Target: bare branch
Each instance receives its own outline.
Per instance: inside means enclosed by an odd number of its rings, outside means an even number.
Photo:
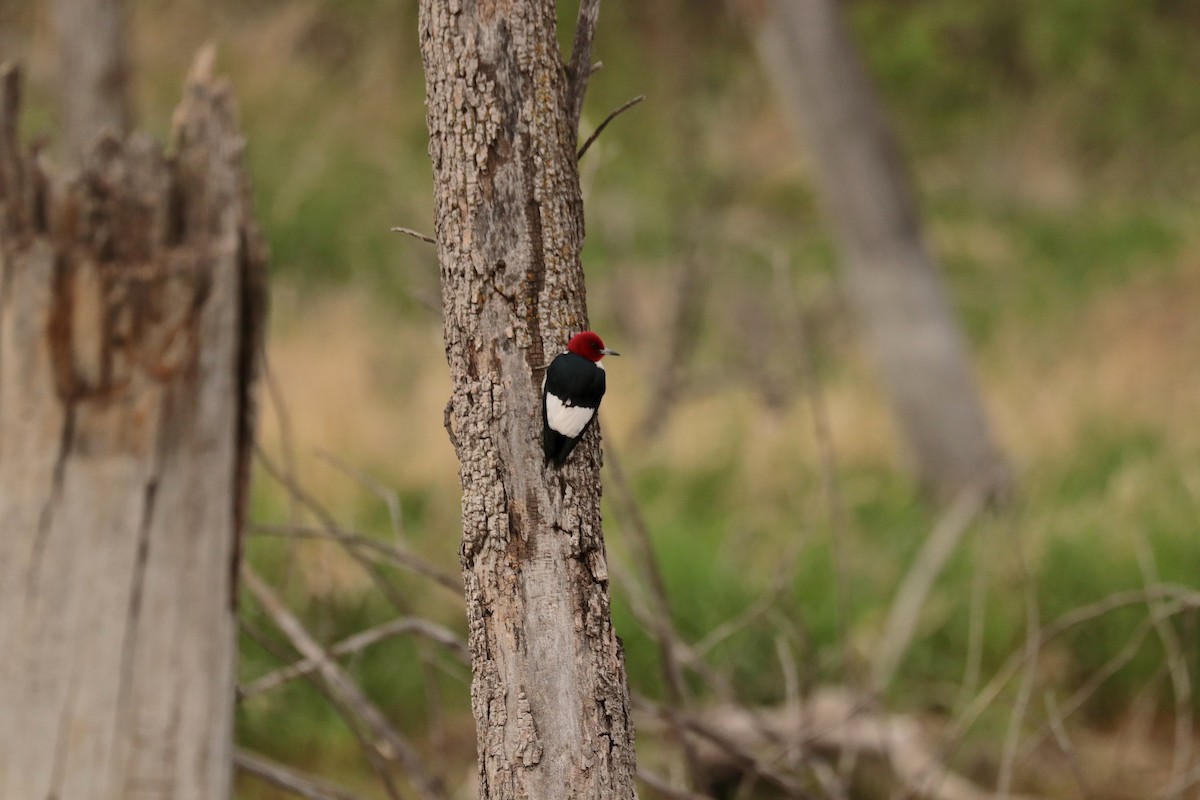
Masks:
[[[393,565],[431,579],[438,585],[452,592],[461,593],[462,587],[458,577],[442,570],[413,554],[369,537],[338,528],[277,524],[256,524],[250,528],[250,534],[257,535],[291,537],[301,539],[332,539],[345,547],[358,549],[358,556],[365,559],[377,558]]]
[[[384,715],[370,700],[329,654],[307,631],[299,620],[250,567],[244,566],[242,570],[243,585],[301,654],[316,665],[315,672],[340,705],[350,710],[356,719],[361,721],[370,733],[370,746],[385,761],[396,763],[405,771],[419,797],[429,800],[446,797],[440,781],[426,772],[421,754],[388,721]]]
[[[357,796],[337,786],[304,774],[289,767],[243,749],[237,749],[234,755],[235,766],[242,771],[285,791],[308,800],[358,800]]]
[[[567,67],[570,98],[569,119],[571,131],[577,131],[583,108],[589,78],[593,71],[591,57],[598,18],[600,0],[580,0],[576,28],[570,61]]]
[[[427,620],[410,617],[402,617],[357,633],[339,642],[329,649],[330,656],[339,657],[359,652],[377,643],[393,637],[409,633],[416,634],[439,644],[451,651],[459,661],[469,664],[469,654],[463,640],[451,631]],[[292,680],[308,674],[318,669],[319,664],[311,659],[307,658],[277,669],[260,677],[239,690],[240,697],[247,698],[271,690]]]
[[[407,603],[397,593],[386,576],[380,573],[377,565],[364,555],[362,549],[371,547],[369,539],[348,534],[340,528],[330,512],[291,476],[282,472],[261,448],[256,448],[256,454],[266,473],[294,495],[302,505],[314,514],[328,536],[339,542],[350,556],[363,567],[374,583],[397,610],[406,611]],[[406,566],[415,571],[420,571],[419,560],[412,556],[404,555],[375,543],[377,550],[390,553]],[[434,568],[425,565],[428,575],[457,593],[460,589],[456,582]],[[435,578],[441,573],[442,579]]]
[[[432,237],[409,228],[401,226],[392,226],[389,231],[404,234],[428,243],[436,245],[436,239]]]
[[[577,155],[577,161],[581,160],[583,156],[593,143],[607,126],[611,122],[618,116],[634,106],[645,100],[645,95],[638,95],[625,103],[610,113],[601,123],[578,150]]]

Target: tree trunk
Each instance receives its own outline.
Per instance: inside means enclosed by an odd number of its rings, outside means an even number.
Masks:
[[[115,135],[124,135],[131,127],[128,59],[126,53],[125,17],[122,0],[51,0],[52,25],[58,61],[58,95],[61,139],[72,160],[81,158],[90,148],[97,136],[106,130]]]
[[[231,97],[198,62],[177,113],[172,156],[143,136],[101,141],[79,176],[65,181],[17,145],[18,76],[11,66],[3,71],[0,116],[0,710],[0,798],[227,800],[230,794],[236,650],[235,582],[251,430],[250,393],[262,322],[265,250],[253,222]]]
[[[804,132],[812,152],[817,182],[841,249],[845,286],[918,477],[939,496],[951,497],[967,484],[982,485],[989,493],[1002,494],[1009,488],[1010,473],[990,434],[982,402],[973,379],[964,341],[944,292],[937,266],[922,238],[916,206],[894,137],[886,124],[865,69],[857,56],[838,0],[765,0],[765,11],[757,21],[756,39],[761,59],[782,103]]]
[[[562,472],[542,467],[540,389],[545,365],[587,321],[580,252],[584,233],[572,111],[588,70],[579,69],[572,85],[559,59],[553,0],[506,3],[421,0],[420,36],[425,68],[446,351],[454,387],[447,418],[461,464],[464,530],[460,553],[465,582],[473,670],[472,703],[477,725],[481,798],[635,798],[633,736],[620,642],[611,628],[606,560],[599,511],[599,435],[594,426]]]

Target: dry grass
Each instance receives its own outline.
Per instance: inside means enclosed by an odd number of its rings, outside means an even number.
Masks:
[[[1200,372],[1195,368],[1200,355],[1200,317],[1194,312],[1200,302],[1200,261],[1192,258],[1173,271],[1155,272],[1100,294],[1082,313],[1048,330],[1028,330],[1012,325],[1000,336],[994,353],[988,355],[985,381],[1005,443],[1027,464],[1064,455],[1080,444],[1080,439],[1096,426],[1117,423],[1157,431],[1178,453],[1200,446],[1200,425],[1195,414],[1195,398],[1200,396]]]

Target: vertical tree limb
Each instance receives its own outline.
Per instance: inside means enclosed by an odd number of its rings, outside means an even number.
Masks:
[[[586,95],[587,86],[592,72],[592,64],[591,57],[600,4],[600,0],[580,0],[576,27],[570,60],[567,67],[569,82],[569,123],[573,131],[577,132]]]

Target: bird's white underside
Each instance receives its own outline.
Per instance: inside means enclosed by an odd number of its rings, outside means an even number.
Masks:
[[[595,409],[579,406],[569,406],[552,393],[546,393],[546,416],[549,427],[555,431],[569,438],[573,438],[578,436],[594,415]]]

